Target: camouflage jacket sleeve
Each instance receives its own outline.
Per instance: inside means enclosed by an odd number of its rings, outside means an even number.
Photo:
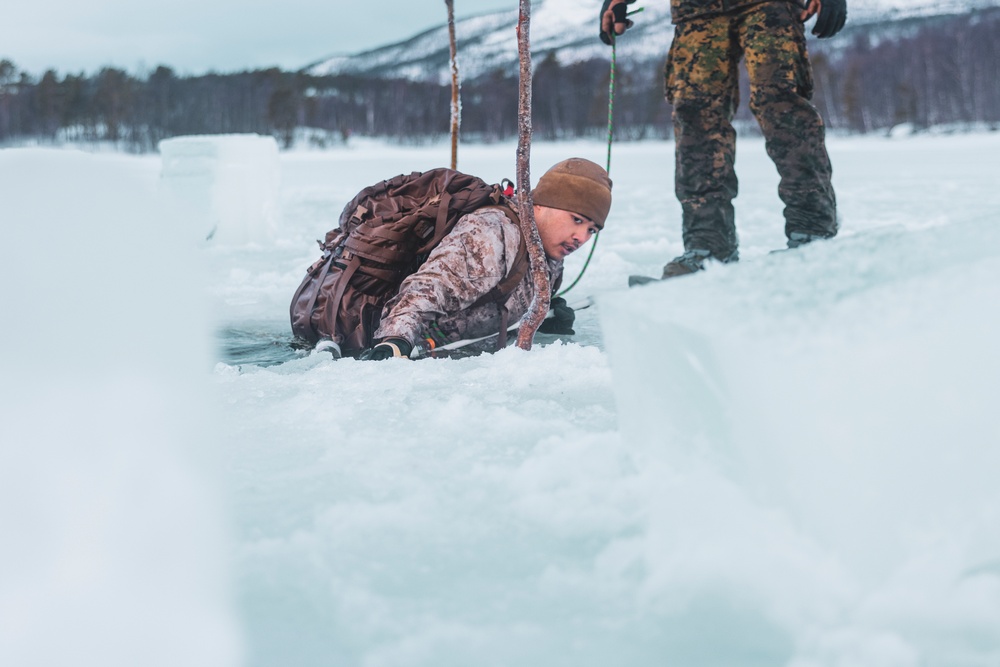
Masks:
[[[375,334],[375,338],[399,337],[414,343],[426,337],[426,329],[433,324],[444,324],[449,337],[462,336],[470,329],[469,324],[485,317],[484,313],[469,312],[472,305],[505,277],[515,258],[520,237],[519,230],[500,209],[486,208],[463,216],[453,229],[431,253],[419,270],[403,281],[397,294],[385,306],[380,326]],[[485,304],[471,311],[497,310],[494,304]]]

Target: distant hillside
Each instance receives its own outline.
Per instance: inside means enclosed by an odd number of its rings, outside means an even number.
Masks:
[[[327,58],[307,66],[304,70],[314,76],[347,75],[445,83],[450,80],[448,33],[446,24],[403,41],[357,54]],[[532,13],[531,36],[534,60],[555,57],[563,65],[608,57],[607,48],[597,39],[595,26],[601,0],[543,0]],[[472,80],[498,70],[512,73],[516,71],[517,48],[515,30],[517,11],[503,11],[460,20],[456,24],[462,79]],[[911,28],[929,18],[964,14],[981,9],[1000,6],[1000,0],[948,0],[916,6],[899,0],[853,0],[849,5],[848,24],[840,35],[823,43],[825,50],[834,50],[851,41],[858,32],[870,33],[880,31],[897,32],[901,25]],[[672,34],[668,1],[644,2],[644,11],[635,18],[636,25],[628,34],[626,45],[628,57],[632,64],[662,59]]]
[[[186,134],[256,133],[274,135],[287,148],[304,141],[321,147],[349,141],[352,136],[390,137],[401,142],[416,142],[447,136],[451,118],[451,94],[445,33],[440,29],[362,55],[335,59],[293,72],[271,69],[189,77],[162,66],[140,78],[110,67],[92,76],[46,74],[37,80],[8,61],[0,61],[0,145],[105,141],[137,151],[154,150],[161,139]],[[859,133],[947,128],[1000,128],[1000,7],[990,2],[960,2],[905,10],[852,0],[848,27],[833,40],[814,40],[809,47],[815,88],[812,100],[831,131]],[[533,130],[540,140],[607,136],[609,51],[593,33],[598,0],[546,0],[533,15],[532,39],[534,46]],[[512,11],[466,19],[460,23],[462,82],[461,136],[464,142],[491,142],[518,136],[518,84]],[[672,137],[671,108],[663,99],[662,66],[672,30],[664,0],[642,14],[619,50],[615,95],[614,133],[622,140]],[[735,123],[740,133],[759,131],[747,107],[748,87],[744,79]]]

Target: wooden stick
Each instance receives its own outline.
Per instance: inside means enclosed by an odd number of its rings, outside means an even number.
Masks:
[[[448,11],[448,18],[452,83],[451,118],[451,169],[457,169],[457,163],[460,117],[459,84],[459,75],[457,57],[457,45],[454,14],[454,0],[445,0]]]
[[[532,134],[531,104],[532,100],[532,76],[530,46],[530,0],[521,0],[517,32],[520,67],[518,123],[519,127],[519,138],[517,150],[517,186],[519,194],[519,214],[521,231],[527,242],[532,278],[535,288],[535,294],[519,330],[517,344],[521,349],[530,350],[535,333],[543,321],[549,309],[551,295],[545,255],[534,217],[530,175],[530,145]]]

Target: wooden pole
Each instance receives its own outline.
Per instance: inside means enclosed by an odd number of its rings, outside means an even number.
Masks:
[[[532,134],[531,104],[532,100],[532,77],[529,28],[531,4],[530,0],[521,0],[517,32],[520,68],[518,122],[519,134],[517,153],[517,180],[520,226],[527,243],[532,277],[535,288],[535,294],[519,330],[517,344],[521,349],[530,350],[533,338],[548,311],[551,297],[546,258],[534,217],[530,175],[530,146]]]
[[[451,169],[457,169],[458,143],[459,137],[460,115],[459,84],[459,75],[457,57],[457,45],[454,14],[454,0],[445,0],[448,11],[448,18],[450,49],[450,56],[452,80],[451,121]]]

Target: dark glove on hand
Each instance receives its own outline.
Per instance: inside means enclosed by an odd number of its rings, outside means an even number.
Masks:
[[[847,11],[846,0],[821,0],[821,6],[817,20],[813,28],[812,33],[820,38],[828,38],[834,36],[842,29],[845,24],[847,16]]]
[[[567,305],[566,300],[560,297],[556,297],[551,300],[550,307],[553,311],[553,315],[543,321],[538,330],[540,333],[563,335],[574,335],[575,332],[572,327],[575,320],[575,315],[574,310]]]
[[[364,351],[358,357],[359,360],[368,360],[377,361],[397,357],[408,358],[413,346],[408,341],[398,338],[388,338],[374,346]]]
[[[633,22],[626,17],[627,13],[627,4],[632,4],[637,0],[626,0],[615,5],[612,9],[614,13],[614,24],[623,23],[626,25],[625,30],[633,26]],[[613,39],[612,34],[607,33],[604,29],[604,15],[608,11],[609,7],[615,0],[604,0],[599,16],[599,30],[600,38],[606,45],[611,45]],[[612,33],[614,33],[614,27],[612,27]]]

